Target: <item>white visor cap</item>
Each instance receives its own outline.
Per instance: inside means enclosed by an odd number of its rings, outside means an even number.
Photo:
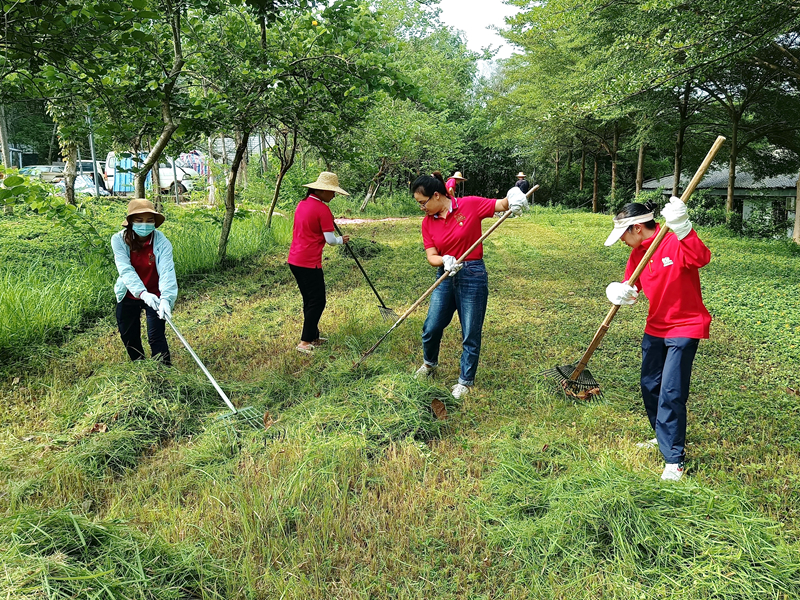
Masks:
[[[605,242],[604,246],[610,246],[616,243],[630,226],[636,224],[646,223],[654,219],[654,214],[651,212],[643,215],[639,215],[622,219],[613,219],[614,227],[612,231]]]

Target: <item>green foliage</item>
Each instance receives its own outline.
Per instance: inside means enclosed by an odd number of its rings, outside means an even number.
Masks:
[[[691,221],[695,226],[719,226],[726,224],[726,216],[724,204],[726,199],[710,192],[710,190],[696,190],[690,199],[688,205],[688,214]]]
[[[756,201],[748,217],[742,224],[742,235],[754,238],[781,239],[785,240],[787,236],[787,231],[792,229],[793,223],[787,219],[778,217],[775,212],[772,200],[771,199],[764,201]]]

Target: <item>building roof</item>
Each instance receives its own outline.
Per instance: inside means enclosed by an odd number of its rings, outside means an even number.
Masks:
[[[798,177],[797,173],[772,177],[768,177],[758,180],[750,173],[742,171],[736,174],[735,189],[751,189],[755,190],[796,188]],[[696,189],[727,189],[728,181],[728,168],[708,172]],[[661,188],[672,190],[674,175],[670,175],[661,178],[648,180],[643,183],[643,189],[654,190]],[[680,184],[680,188],[685,188],[691,180],[691,175],[682,174]]]

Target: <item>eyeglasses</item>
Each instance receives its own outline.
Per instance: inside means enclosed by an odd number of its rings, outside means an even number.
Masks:
[[[424,209],[429,202],[433,199],[433,196],[431,196],[424,202],[418,202],[420,208],[423,209]]]

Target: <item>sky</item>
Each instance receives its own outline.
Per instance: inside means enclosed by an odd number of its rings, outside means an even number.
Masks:
[[[511,55],[511,49],[498,34],[486,27],[490,25],[505,27],[504,17],[513,15],[518,11],[518,7],[505,5],[502,0],[440,0],[441,22],[463,31],[466,35],[468,48],[474,51],[480,51],[482,47],[491,45],[495,48],[502,47],[495,58],[506,58]]]

